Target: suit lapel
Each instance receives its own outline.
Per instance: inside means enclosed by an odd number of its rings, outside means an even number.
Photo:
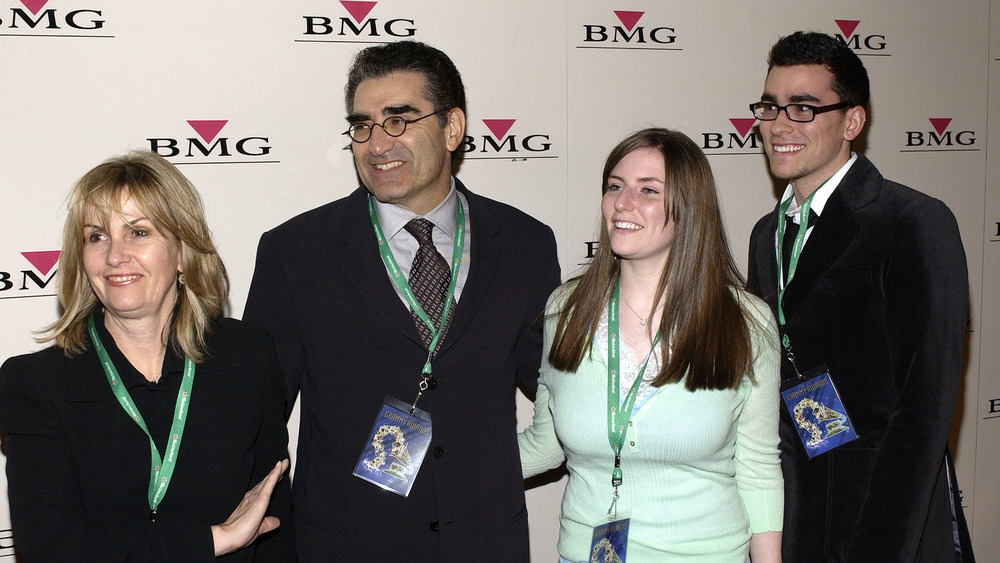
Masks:
[[[809,236],[809,240],[801,254],[794,278],[785,291],[783,303],[786,319],[791,319],[825,273],[838,259],[859,231],[859,224],[855,217],[855,211],[877,198],[877,169],[862,155],[858,155],[857,160],[831,195],[817,224]]]
[[[764,235],[754,250],[757,264],[757,281],[761,296],[773,305],[777,298],[777,261],[775,244],[777,223],[776,219],[778,211],[777,205],[769,216],[764,228]]]
[[[447,351],[468,329],[480,308],[491,284],[502,254],[499,244],[494,243],[500,232],[500,225],[484,199],[469,192],[461,182],[456,179],[456,187],[466,197],[469,207],[470,237],[471,241],[469,273],[464,286],[461,299],[456,306],[451,325],[440,346],[439,356]]]
[[[346,279],[350,281],[366,301],[366,305],[374,314],[382,316],[402,334],[419,345],[423,344],[409,310],[397,295],[379,253],[377,241],[369,216],[367,205],[368,192],[362,187],[351,194],[339,217],[333,218],[335,248],[330,249],[334,260]]]

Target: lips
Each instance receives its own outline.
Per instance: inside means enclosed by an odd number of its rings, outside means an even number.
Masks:
[[[392,161],[385,163],[376,163],[371,166],[380,171],[386,171],[391,170],[398,167],[404,163],[401,161]]]
[[[776,153],[780,153],[785,154],[790,153],[794,153],[804,149],[804,145],[800,144],[784,144],[780,145],[776,144],[772,144],[772,150]]]
[[[105,279],[108,284],[114,286],[119,286],[126,285],[141,278],[141,275],[135,274],[123,274],[119,275],[105,276]]]
[[[617,229],[637,231],[642,229],[642,226],[632,222],[619,220],[613,222],[615,228]]]

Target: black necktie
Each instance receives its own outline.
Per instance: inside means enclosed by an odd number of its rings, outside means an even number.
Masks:
[[[451,274],[448,264],[433,244],[432,235],[433,224],[425,219],[417,218],[408,222],[403,228],[418,241],[419,246],[411,265],[408,282],[415,296],[435,327],[439,325],[451,278]],[[433,338],[434,332],[416,314],[411,312],[424,344],[429,347]]]
[[[794,222],[791,215],[785,215],[786,226],[784,236],[782,243],[782,272],[787,284],[788,272],[793,245],[800,228],[800,225]],[[810,209],[806,228],[814,226],[819,217],[814,210]]]

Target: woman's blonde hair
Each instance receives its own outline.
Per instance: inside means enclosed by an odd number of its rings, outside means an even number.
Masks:
[[[63,313],[55,323],[43,330],[40,342],[54,341],[69,356],[81,353],[87,348],[86,322],[99,303],[83,268],[84,228],[88,207],[92,205],[106,226],[113,212],[121,216],[123,199],[131,199],[163,236],[172,236],[178,245],[184,281],[180,284],[174,316],[164,336],[178,355],[185,355],[196,362],[202,361],[208,352],[205,341],[211,321],[221,316],[229,291],[229,282],[225,267],[214,245],[205,219],[202,201],[191,182],[172,164],[153,152],[134,151],[124,155],[110,158],[84,175],[73,188],[68,198],[68,215],[63,232],[63,242],[57,279],[58,297]]]

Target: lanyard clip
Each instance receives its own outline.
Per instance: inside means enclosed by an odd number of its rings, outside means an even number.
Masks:
[[[613,469],[612,480],[612,485],[616,488],[615,497],[617,500],[617,487],[622,483],[623,479],[623,474],[620,465],[620,455],[616,454],[615,457],[615,464]]]
[[[615,486],[612,499],[612,502],[607,513],[609,520],[613,520],[617,519],[617,502],[619,498],[618,488]]]
[[[436,379],[429,375],[424,375],[422,380],[418,386],[418,393],[411,407],[409,414],[413,414],[416,408],[417,403],[422,395],[424,391],[436,389],[437,384]]]
[[[799,369],[797,365],[795,356],[793,352],[787,335],[785,335],[783,340],[786,356],[789,361],[793,367],[799,380],[802,381],[804,378]]]

